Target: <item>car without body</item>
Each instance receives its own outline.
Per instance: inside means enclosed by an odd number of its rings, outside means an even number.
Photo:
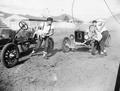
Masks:
[[[10,68],[16,65],[18,63],[19,59],[20,51],[21,48],[22,52],[24,52],[28,50],[29,50],[31,44],[34,44],[40,47],[42,46],[38,44],[40,44],[40,41],[37,37],[36,39],[34,35],[33,37],[35,31],[28,31],[29,28],[27,23],[24,21],[38,21],[33,19],[32,20],[30,19],[27,20],[23,20],[19,22],[20,29],[16,32],[10,29],[2,29],[3,32],[1,32],[0,37],[0,43],[1,57],[1,61],[5,67]],[[47,48],[52,50],[54,47],[54,42],[52,38],[50,38],[49,43],[49,48]],[[39,22],[44,21],[46,20],[38,20]],[[44,48],[44,45],[43,46]]]

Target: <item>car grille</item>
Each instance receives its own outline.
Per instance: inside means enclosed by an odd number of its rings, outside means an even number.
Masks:
[[[77,30],[76,32],[75,30],[75,41],[78,42],[79,42],[83,43],[85,39],[84,38],[85,32]]]

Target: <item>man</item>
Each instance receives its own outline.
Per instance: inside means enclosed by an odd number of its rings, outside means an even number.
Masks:
[[[91,38],[92,41],[91,41],[92,43],[91,44],[92,44],[92,49],[91,50],[92,55],[95,55],[97,51],[100,52],[100,45],[99,42],[102,39],[102,36],[101,33],[98,31],[98,28],[97,28],[97,21],[96,20],[92,21],[92,25],[90,25],[90,27],[89,27],[89,32],[88,34],[90,39]],[[96,51],[96,50],[98,50]]]
[[[49,36],[53,34],[54,33],[52,24],[53,20],[53,18],[49,17],[47,18],[47,22],[43,24],[43,28],[40,30],[35,32],[34,35],[37,35],[37,38],[40,38],[41,42],[40,41],[40,46],[44,40],[45,42],[45,48],[43,52],[43,57],[46,58],[47,58],[48,48],[48,44]],[[38,50],[38,47],[34,49],[32,53],[32,54],[35,53],[36,50]]]
[[[102,38],[99,43],[100,45],[100,52],[101,50],[100,54],[106,56],[107,56],[107,52],[106,49],[105,49],[108,44],[106,44],[107,39],[109,42],[108,38],[110,37],[109,31],[106,29],[105,24],[103,21],[97,20],[99,21],[97,25],[99,31],[102,35]]]

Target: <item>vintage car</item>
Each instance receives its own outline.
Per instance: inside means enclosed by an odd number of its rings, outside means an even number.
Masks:
[[[91,37],[90,37],[88,33],[92,32],[94,30],[94,26],[93,25],[89,25],[88,31],[86,30],[84,30],[78,29],[74,31],[74,34],[72,34],[68,37],[66,37],[63,39],[62,48],[63,52],[69,52],[71,50],[77,49],[78,48],[85,47],[89,49],[91,49],[91,54],[94,55],[96,51],[99,51],[99,47],[98,44],[99,46],[98,42],[97,42]],[[110,42],[111,38],[110,34],[109,34],[105,43],[106,47],[109,47],[110,46]]]
[[[78,29],[79,30],[75,30],[73,35],[72,33],[69,37],[65,37],[63,40],[62,47],[63,52],[70,52],[68,51],[72,50],[83,47],[91,48],[91,44],[92,46],[91,42],[92,43],[90,39],[87,34],[87,32],[83,31],[82,31]]]
[[[0,43],[1,57],[1,61],[5,67],[10,68],[14,66],[18,63],[19,59],[20,52],[24,52],[28,50],[29,50],[31,44],[34,44],[40,47],[41,47],[40,42],[40,41],[37,37],[36,39],[34,35],[33,37],[34,31],[28,31],[28,27],[29,28],[27,23],[25,22],[26,20],[25,21],[20,21],[19,23],[20,29],[16,32],[10,29],[1,29],[0,39]],[[49,50],[52,50],[54,47],[54,42],[52,38],[50,38],[49,43]],[[28,21],[29,21],[31,20],[27,20]],[[43,46],[44,48],[44,43]]]

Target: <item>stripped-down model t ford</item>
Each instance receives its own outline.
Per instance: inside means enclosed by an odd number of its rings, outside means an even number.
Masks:
[[[36,46],[43,47],[44,47],[44,43],[43,46],[40,45],[40,41],[38,37],[37,39],[34,35],[33,37],[35,31],[27,31],[29,30],[29,26],[28,25],[25,21],[30,21],[28,22],[37,21],[41,22],[41,20],[27,19],[29,20],[20,21],[19,24],[20,29],[17,32],[10,29],[1,29],[0,38],[0,43],[1,57],[1,61],[5,67],[10,68],[14,66],[18,63],[19,57],[21,51],[24,52],[28,50],[29,50],[31,44],[35,44]],[[54,47],[54,42],[52,38],[50,36],[49,43],[49,50],[52,50]],[[43,21],[46,22],[46,20]]]
[[[93,25],[89,25],[89,27],[88,31],[86,30],[84,30],[78,29],[74,31],[74,34],[72,34],[68,37],[66,37],[63,39],[62,48],[63,52],[69,52],[71,50],[77,49],[78,48],[85,47],[89,49],[91,49],[91,54],[93,54],[94,55],[97,50],[98,52],[98,49],[99,47],[97,42],[91,37],[90,37],[88,33],[92,32],[94,28],[94,26]],[[105,43],[107,48],[108,47],[110,46],[110,40],[111,38],[110,33]]]
[[[64,52],[70,52],[68,51],[72,50],[83,47],[91,48],[91,44],[92,46],[91,42],[92,43],[90,39],[87,35],[87,32],[83,31],[82,31],[78,29],[79,30],[75,30],[74,33],[75,34],[72,34],[68,37],[66,37],[63,39],[62,48]]]

